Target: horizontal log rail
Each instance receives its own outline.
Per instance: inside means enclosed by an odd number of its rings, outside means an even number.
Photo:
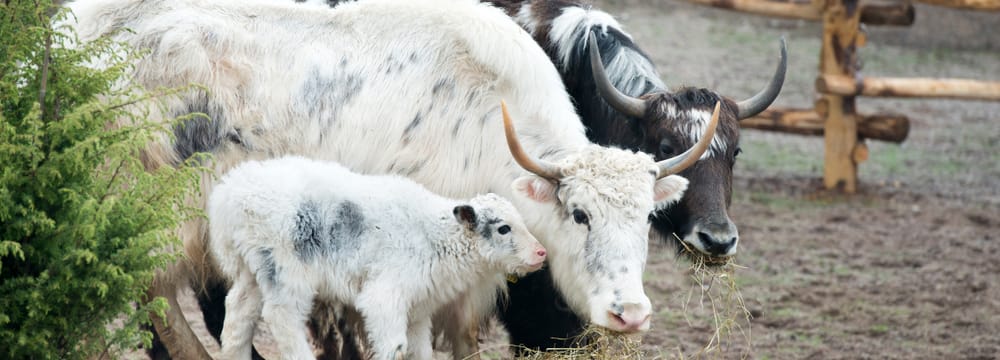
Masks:
[[[890,78],[868,77],[857,79],[845,76],[827,75],[820,75],[816,81],[816,90],[822,93],[850,96],[887,97],[911,97],[944,98],[1000,101],[1000,82],[993,82],[962,79],[914,78]]]
[[[746,128],[806,135],[824,136],[824,118],[813,109],[796,109],[780,108],[778,109],[769,109],[755,116],[740,121],[741,128]],[[863,138],[899,143],[903,142],[908,135],[910,125],[907,116],[895,114],[877,114],[873,115],[858,115],[858,135]]]
[[[767,0],[688,0],[694,3],[725,9],[751,13],[760,15],[816,21],[822,20],[822,2],[817,0],[812,2],[781,1]],[[913,6],[908,3],[898,3],[894,4],[862,4],[861,22],[872,25],[910,26],[914,21],[915,17]],[[943,0],[930,0],[934,1],[945,1]]]
[[[976,10],[995,11],[1000,11],[1000,0],[916,0],[919,2],[931,5],[942,6],[957,8]]]

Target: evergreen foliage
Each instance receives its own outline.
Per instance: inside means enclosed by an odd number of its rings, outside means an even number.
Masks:
[[[149,143],[164,138],[175,122],[153,123],[144,120],[159,109],[151,99],[178,93],[177,89],[151,94],[132,88],[116,88],[117,80],[131,75],[130,56],[123,46],[106,39],[76,46],[71,29],[53,29],[51,16],[60,19],[71,16],[51,5],[51,0],[6,0],[0,3],[0,358],[75,359],[119,356],[121,351],[149,342],[150,333],[138,330],[140,324],[149,321],[149,311],[163,312],[167,302],[144,298],[155,271],[176,260],[179,242],[175,233],[179,223],[199,213],[184,202],[197,188],[202,169],[192,163],[177,167],[166,166],[146,172],[138,156]]]

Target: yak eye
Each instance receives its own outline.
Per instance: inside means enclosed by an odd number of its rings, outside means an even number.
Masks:
[[[739,147],[737,147],[734,153],[734,158],[742,153],[742,149]]]
[[[510,226],[506,225],[502,225],[504,226],[500,226],[497,230],[499,234],[503,235],[509,233],[511,230]]]
[[[660,142],[659,150],[663,156],[668,156],[674,153],[674,150],[669,141],[665,139]]]
[[[589,224],[589,219],[586,213],[583,211],[579,209],[575,209],[573,212],[574,219],[576,223],[581,224]]]

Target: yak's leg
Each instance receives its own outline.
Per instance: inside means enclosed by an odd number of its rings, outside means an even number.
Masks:
[[[341,350],[341,359],[346,360],[358,360],[367,359],[365,348],[369,348],[366,334],[363,327],[364,322],[361,315],[353,308],[345,306],[338,322],[338,326],[343,342]]]
[[[155,314],[150,314],[154,328],[163,348],[165,348],[170,358],[179,359],[194,359],[211,360],[209,354],[192,330],[184,317],[177,299],[177,284],[169,280],[170,276],[162,272],[157,274],[151,286],[147,291],[147,300],[150,301],[156,297],[163,297],[167,300],[169,308],[165,312],[166,318],[161,318]],[[160,352],[157,357],[164,358],[164,354]],[[158,348],[155,343],[153,349]]]
[[[346,339],[339,337],[334,325],[336,324],[339,317],[335,310],[336,305],[329,302],[318,299],[314,303],[312,314],[308,322],[309,329],[313,336],[314,341],[322,351],[316,360],[331,360],[350,359],[341,357],[340,344],[346,345]]]

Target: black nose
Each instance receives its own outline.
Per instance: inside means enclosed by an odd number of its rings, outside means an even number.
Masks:
[[[737,237],[734,236],[724,240],[718,239],[708,233],[699,231],[698,233],[698,237],[704,248],[710,255],[718,256],[725,255],[736,245]]]

